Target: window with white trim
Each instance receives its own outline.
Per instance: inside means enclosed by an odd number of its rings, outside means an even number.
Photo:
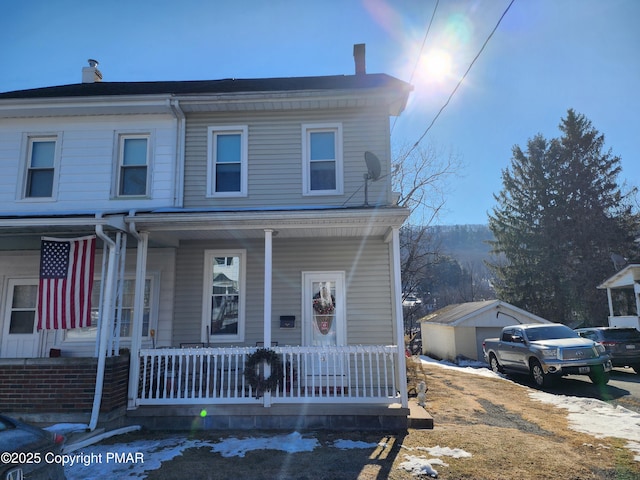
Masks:
[[[122,304],[120,308],[116,308],[114,319],[120,316],[120,338],[130,338],[132,334],[135,292],[135,279],[130,278],[124,280],[122,287]],[[72,329],[66,331],[65,339],[73,341],[91,340],[95,339],[98,326],[98,319],[99,315],[101,280],[94,280],[92,289],[91,312],[91,324],[89,327]],[[142,338],[149,337],[149,332],[152,313],[152,305],[153,277],[148,277],[145,282],[143,300],[143,315]]]
[[[245,318],[244,310],[245,300],[246,252],[242,250],[206,250],[205,255],[202,332],[202,340],[206,342],[236,342],[244,340]]]
[[[334,195],[343,193],[343,165],[342,124],[308,124],[302,125],[303,186],[303,195]]]
[[[54,183],[57,152],[56,143],[57,145],[57,136],[49,136],[45,137],[29,137],[28,141],[27,164],[26,180],[25,185],[24,198],[50,198],[54,196]]]
[[[236,196],[247,196],[248,126],[208,126],[208,151],[207,174],[207,196],[211,197]]]
[[[35,330],[38,284],[18,283],[16,282],[13,286],[12,299],[10,308],[10,312],[8,334],[33,334]]]
[[[147,196],[149,179],[150,135],[146,134],[120,134],[118,144],[118,164],[116,189],[118,197]]]

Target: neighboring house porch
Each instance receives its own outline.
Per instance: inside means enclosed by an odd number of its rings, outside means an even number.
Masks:
[[[640,329],[640,264],[628,264],[597,287],[600,289],[606,289],[608,298],[609,314],[608,320],[609,326],[616,327],[629,327]]]

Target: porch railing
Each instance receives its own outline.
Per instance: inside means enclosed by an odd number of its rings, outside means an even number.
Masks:
[[[399,395],[398,375],[396,359],[398,352],[397,346],[359,346],[325,347],[284,346],[271,348],[279,355],[283,370],[276,389],[262,393],[256,392],[245,377],[244,371],[248,356],[256,351],[255,347],[197,348],[164,348],[140,350],[140,372],[137,405],[200,404],[204,403],[231,404],[247,403],[251,404],[300,403],[360,403],[389,404],[398,401]]]

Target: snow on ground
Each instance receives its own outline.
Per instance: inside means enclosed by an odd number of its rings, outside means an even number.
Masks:
[[[222,438],[218,441],[192,440],[178,435],[159,440],[140,440],[127,443],[115,443],[107,445],[90,445],[61,457],[59,461],[65,463],[65,472],[68,480],[88,480],[102,478],[116,478],[123,480],[146,478],[146,472],[160,468],[161,463],[179,456],[186,449],[204,447],[225,457],[244,457],[247,452],[260,449],[283,450],[290,453],[312,451],[321,445],[315,437],[294,432],[287,435],[276,435],[268,437]],[[635,459],[640,462],[640,414],[621,407],[615,407],[599,400],[551,394],[532,390],[528,393],[533,400],[549,403],[567,410],[570,428],[592,435],[597,438],[614,437],[628,440],[627,447],[636,453]],[[438,476],[434,466],[449,466],[441,457],[462,459],[472,457],[472,453],[454,447],[438,446],[432,447],[403,448],[411,453],[403,455],[405,460],[398,466],[416,476],[423,475]],[[489,370],[483,363],[469,363],[461,365],[438,361],[422,356],[422,362],[477,375],[507,379]],[[386,445],[350,440],[337,440],[330,446],[341,449],[386,448]],[[57,424],[48,429],[63,434],[85,430],[87,426],[80,424]]]
[[[573,430],[589,434],[597,438],[612,437],[628,440],[627,447],[635,453],[635,460],[640,462],[640,414],[620,406],[615,407],[603,401],[590,398],[583,398],[560,395],[555,395],[539,391],[529,392],[530,397],[541,402],[553,404],[559,408],[568,410],[569,427]]]
[[[589,434],[597,438],[612,437],[628,440],[627,448],[636,453],[635,460],[640,462],[640,414],[619,406],[613,406],[601,400],[571,396],[557,395],[529,389],[529,396],[535,400],[555,405],[556,407],[568,410],[569,427],[576,431]],[[465,365],[459,366],[446,362],[439,362],[428,357],[421,356],[421,362],[432,364],[445,368],[451,368],[469,373],[506,379],[501,375],[497,374],[486,368],[473,368]]]

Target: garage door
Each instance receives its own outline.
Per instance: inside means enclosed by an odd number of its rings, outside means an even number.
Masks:
[[[476,336],[477,356],[478,354],[477,360],[484,362],[482,345],[483,341],[487,338],[494,338],[499,337],[502,331],[502,327],[476,327]]]

